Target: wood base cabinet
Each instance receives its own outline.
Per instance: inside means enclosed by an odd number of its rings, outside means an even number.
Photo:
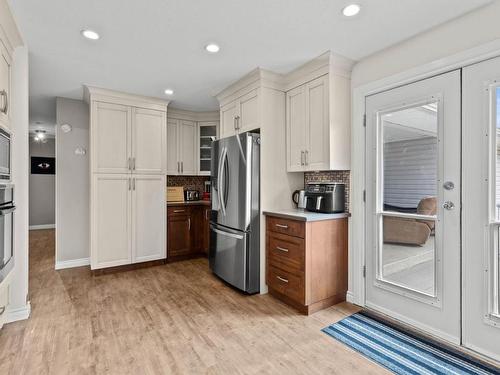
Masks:
[[[304,314],[310,314],[327,307],[345,301],[347,289],[347,241],[348,237],[347,226],[347,218],[307,222],[303,221],[286,219],[268,215],[266,222],[266,237],[267,267],[266,278],[270,294],[296,308]]]
[[[210,207],[205,205],[185,205],[182,204],[168,207],[167,222],[167,260],[179,260],[201,255],[208,255],[209,243],[209,219]]]

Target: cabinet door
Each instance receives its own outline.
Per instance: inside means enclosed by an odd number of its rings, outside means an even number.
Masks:
[[[92,147],[93,171],[97,173],[130,173],[131,159],[131,108],[127,106],[113,104],[100,102],[94,102],[92,114]]]
[[[9,117],[11,100],[10,94],[10,90],[11,84],[10,85],[11,69],[11,62],[10,58],[5,49],[0,42],[0,106],[0,121],[4,126],[9,127],[10,125]]]
[[[132,261],[134,263],[162,259],[166,258],[166,246],[165,237],[166,227],[165,176],[157,175],[142,175],[133,177],[132,184],[132,252],[133,256]]]
[[[287,92],[286,97],[286,113],[287,135],[287,169],[289,172],[302,171],[305,169],[306,132],[306,95],[305,84]]]
[[[235,120],[239,113],[239,106],[238,101],[234,101],[222,107],[220,111],[220,134],[221,138],[232,136],[236,133],[236,129]]]
[[[210,175],[211,169],[211,152],[213,140],[217,138],[218,128],[218,122],[198,122],[198,135],[199,133],[198,142],[198,158],[199,162],[198,167],[198,175]]]
[[[307,170],[328,170],[330,166],[329,155],[330,157],[329,146],[330,142],[329,127],[329,91],[328,74],[310,82],[306,86],[306,107],[307,131],[306,138],[308,146],[306,149],[305,161]]]
[[[91,268],[95,269],[130,264],[132,260],[131,253],[130,228],[131,230],[131,180],[129,175],[117,175],[110,174],[106,175],[94,175],[93,179],[92,230]]]
[[[138,108],[132,108],[133,117],[132,126],[132,158],[133,156],[132,168],[135,173],[146,174],[166,174],[166,113],[161,111]]]
[[[168,258],[185,255],[189,255],[191,251],[191,217],[188,215],[169,215],[167,221],[168,222],[167,227],[167,256]]]
[[[237,132],[243,132],[250,131],[255,129],[260,128],[259,98],[258,91],[257,89],[245,95],[239,99],[239,110],[237,124]]]
[[[191,121],[185,121],[181,121],[179,143],[180,158],[179,159],[181,163],[181,174],[186,175],[196,175],[197,167],[197,161],[196,136],[197,138],[196,124]]]
[[[167,124],[167,175],[177,175],[180,173],[179,156],[179,150],[178,146],[179,142],[179,120],[172,119],[168,119]]]

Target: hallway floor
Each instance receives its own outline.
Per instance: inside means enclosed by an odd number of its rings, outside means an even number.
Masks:
[[[357,310],[351,305],[344,303],[319,312],[309,317],[303,316],[268,295],[244,296],[225,285],[210,273],[205,258],[131,271],[93,277],[88,267],[54,271],[54,233],[51,229],[30,232],[30,296],[33,314],[29,320],[6,325],[0,333],[0,374],[270,374],[385,374],[389,372],[319,331]]]

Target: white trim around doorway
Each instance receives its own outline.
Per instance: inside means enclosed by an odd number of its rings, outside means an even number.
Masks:
[[[56,225],[54,224],[45,224],[43,225],[33,225],[29,226],[29,230],[38,230],[55,229],[56,227]]]
[[[347,293],[347,301],[360,306],[365,306],[365,282],[364,278],[365,256],[365,205],[364,201],[365,181],[365,134],[364,121],[366,96],[371,95],[403,85],[415,82],[496,57],[500,56],[500,38],[493,41],[409,70],[354,88],[352,95],[351,161],[351,215],[349,237],[349,289]]]

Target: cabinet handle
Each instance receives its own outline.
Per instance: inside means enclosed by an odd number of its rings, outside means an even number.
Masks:
[[[304,151],[301,151],[301,157],[300,162],[302,167],[304,164]]]
[[[128,189],[130,192],[131,188],[131,180],[129,177],[128,182]]]
[[[205,210],[205,218],[208,222],[209,218],[209,215],[208,214],[209,210]]]
[[[132,158],[132,170],[134,171],[136,168],[136,158],[134,158],[136,157]]]
[[[180,162],[177,162],[177,172],[180,173]]]
[[[283,252],[287,252],[288,254],[289,250],[288,249],[280,247],[281,246],[276,246],[276,249]]]
[[[2,109],[1,110],[2,113],[7,114],[9,105],[8,100],[8,96],[6,90],[2,90],[1,92],[0,90],[0,94],[4,99],[4,104]]]
[[[191,229],[191,220],[192,219],[188,218],[188,226],[189,232]]]
[[[132,180],[133,186],[132,190],[135,191],[136,189],[136,180],[134,177]]]
[[[278,224],[276,224],[276,227],[284,229],[288,229],[288,225]]]
[[[5,313],[6,307],[7,306],[2,306],[0,309],[0,316],[3,315],[4,311]]]
[[[175,210],[172,212],[177,213],[185,212],[185,210]]]
[[[131,170],[131,158],[129,157],[127,161],[127,164],[128,168],[126,169]]]
[[[305,165],[309,165],[308,156],[308,150],[306,150],[305,153]]]
[[[183,173],[183,160],[181,163],[181,173]]]
[[[287,283],[290,281],[286,279],[279,276],[276,276],[277,279],[285,283]]]

